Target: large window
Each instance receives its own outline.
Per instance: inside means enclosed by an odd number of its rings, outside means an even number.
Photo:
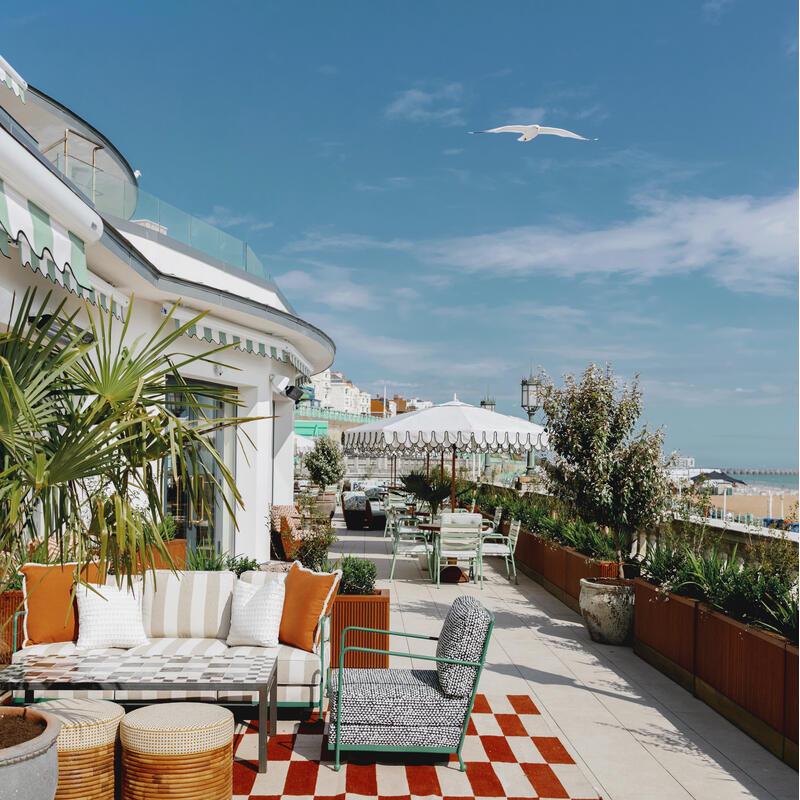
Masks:
[[[164,470],[165,489],[164,494],[165,504],[164,511],[176,520],[176,537],[186,539],[188,548],[206,547],[222,552],[234,552],[234,526],[232,517],[220,492],[228,492],[226,499],[231,507],[234,502],[228,487],[221,491],[217,484],[221,484],[219,469],[211,457],[204,453],[202,459],[209,477],[200,480],[197,496],[193,496],[181,474],[175,475],[169,457]],[[187,384],[198,389],[193,394],[206,417],[216,419],[236,416],[235,406],[216,397],[211,397],[202,393],[202,387],[212,386],[207,382],[202,383],[186,380]],[[235,428],[227,427],[212,433],[212,444],[222,456],[223,462],[231,473],[235,475],[236,440]],[[200,411],[191,404],[186,405],[183,393],[172,390],[167,397],[173,411],[182,419],[188,421],[199,418]]]

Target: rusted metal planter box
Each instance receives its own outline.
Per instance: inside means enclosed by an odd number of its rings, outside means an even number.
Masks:
[[[372,595],[339,595],[335,598],[332,611],[331,638],[331,667],[336,668],[339,664],[341,631],[350,626],[366,627],[388,632],[390,611],[388,590],[380,590]],[[389,655],[350,651],[345,656],[345,668],[389,668]],[[345,645],[389,650],[389,633],[351,632],[347,636]]]
[[[798,770],[798,683],[799,679],[798,670],[798,647],[786,643],[786,672],[785,676],[786,694],[784,706],[785,715],[784,722],[784,761]]]

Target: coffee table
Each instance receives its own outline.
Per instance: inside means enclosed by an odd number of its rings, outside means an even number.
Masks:
[[[0,670],[0,690],[24,689],[26,703],[33,703],[35,690],[61,689],[119,691],[176,690],[258,692],[259,773],[267,772],[267,737],[275,735],[277,727],[277,651],[248,657],[156,655],[148,656],[110,655],[88,651],[84,654],[45,656],[29,655]]]

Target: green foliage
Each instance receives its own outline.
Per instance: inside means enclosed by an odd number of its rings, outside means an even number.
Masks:
[[[339,446],[326,436],[321,436],[316,439],[314,449],[304,457],[304,463],[311,479],[314,483],[324,487],[336,484],[344,477],[345,467],[343,454]]]
[[[352,556],[345,556],[338,562],[338,567],[342,572],[342,577],[339,588],[339,594],[360,595],[370,595],[374,593],[377,570],[376,564],[372,560],[359,558]]]
[[[220,552],[212,546],[203,545],[199,545],[195,548],[187,548],[186,557],[186,569],[192,571],[223,571],[228,569],[228,554]]]
[[[430,510],[432,515],[436,515],[442,503],[451,494],[451,481],[449,477],[441,473],[437,468],[430,472],[430,478],[426,477],[425,473],[421,471],[413,471],[400,478],[403,487],[421,503],[425,504]]]
[[[194,357],[172,352],[178,340],[202,315],[175,327],[172,309],[151,336],[131,340],[129,333],[133,303],[122,323],[86,304],[90,342],[76,323],[77,314],[67,315],[62,301],[52,312],[49,293],[40,304],[32,290],[25,294],[0,336],[0,591],[13,576],[14,561],[25,542],[36,539],[67,544],[74,560],[83,565],[98,558],[112,572],[129,578],[141,569],[137,552],[157,550],[167,557],[161,537],[163,468],[168,459],[175,478],[186,486],[193,497],[204,497],[199,488],[203,482],[226,489],[220,493],[230,512],[242,501],[232,475],[213,445],[210,432],[245,422],[246,418],[212,419],[179,372],[194,362],[207,361],[224,346]],[[164,386],[170,378],[197,419],[190,423],[173,411]],[[239,404],[227,389],[203,386],[202,395]],[[149,542],[144,531],[148,527],[153,535]]]
[[[311,523],[311,527],[306,533],[292,556],[293,560],[298,560],[306,568],[316,571],[325,571],[328,561],[328,551],[338,540],[329,519],[325,518],[315,518]]]
[[[556,388],[544,372],[542,378],[545,387],[543,404],[549,441],[556,457],[542,462],[551,493],[578,516],[612,531],[615,541],[620,574],[624,574],[624,562],[630,551],[633,535],[637,529],[659,523],[670,495],[667,464],[662,455],[663,432],[637,428],[641,410],[641,394],[636,377],[631,384],[619,387],[610,368],[602,369],[591,363],[579,382],[567,374],[562,388]]]
[[[236,574],[237,578],[247,571],[258,571],[260,567],[260,563],[255,559],[240,555],[227,556],[226,568]]]

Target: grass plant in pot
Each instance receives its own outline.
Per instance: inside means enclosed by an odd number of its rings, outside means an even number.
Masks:
[[[374,561],[345,555],[332,569],[341,569],[342,575],[338,594],[333,604],[331,636],[332,656],[331,665],[336,668],[339,663],[341,633],[346,627],[353,626],[369,628],[385,631],[389,631],[389,591],[374,589],[377,570]],[[388,656],[383,654],[352,652],[346,653],[345,668],[388,668]],[[387,633],[353,632],[347,636],[346,645],[388,650],[389,638]]]
[[[582,578],[579,602],[586,627],[593,640],[611,644],[621,644],[631,639],[633,627],[634,589],[624,570],[630,558],[633,536],[638,529],[657,524],[662,520],[670,492],[668,473],[669,462],[662,456],[663,431],[652,431],[639,423],[642,406],[638,378],[620,388],[608,364],[604,369],[590,363],[579,381],[566,374],[562,388],[555,387],[547,375],[542,373],[547,434],[554,457],[543,462],[550,492],[572,513],[599,526],[605,536],[612,540],[618,566],[618,578]]]
[[[234,479],[208,434],[245,419],[207,419],[204,403],[180,375],[192,362],[211,362],[221,347],[196,356],[175,353],[180,339],[203,315],[176,326],[173,318],[174,308],[166,313],[157,331],[148,339],[134,339],[129,330],[135,304],[131,303],[122,323],[87,303],[72,315],[49,294],[39,301],[33,289],[16,299],[0,333],[0,563],[0,595],[15,584],[19,565],[31,559],[30,545],[37,542],[61,564],[74,564],[73,582],[85,582],[89,564],[130,581],[157,555],[171,563],[163,537],[162,490],[168,456],[173,456],[169,468],[193,496],[202,497],[201,485],[212,480],[227,489],[222,494],[232,513],[242,500]],[[31,737],[23,743],[0,734],[0,794],[21,799],[49,800],[55,793],[57,725],[36,709],[1,708],[2,728],[14,727]],[[197,425],[186,426],[163,390],[167,378],[174,383],[183,405],[196,411]],[[202,394],[239,406],[238,399],[222,388],[202,387]],[[8,720],[20,715],[33,725]]]
[[[321,436],[316,439],[314,449],[305,456],[304,463],[311,479],[316,484],[323,488],[316,500],[317,509],[319,513],[332,517],[336,507],[336,485],[344,477],[345,469],[343,454],[338,445],[326,436]]]

